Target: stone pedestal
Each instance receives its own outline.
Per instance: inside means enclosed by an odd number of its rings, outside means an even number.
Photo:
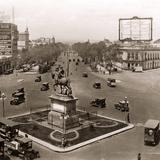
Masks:
[[[77,114],[76,113],[76,101],[79,99],[75,98],[72,98],[67,96],[57,95],[53,95],[49,97],[51,101],[51,110],[48,115],[48,123],[62,129],[70,129],[79,126],[79,119]]]

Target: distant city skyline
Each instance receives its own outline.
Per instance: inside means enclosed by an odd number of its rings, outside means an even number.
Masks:
[[[114,0],[110,1],[104,0],[39,0],[35,1],[31,0],[6,0],[4,1],[0,1],[1,11],[5,11],[6,13],[11,15],[12,11],[12,7],[14,7],[14,15],[15,19],[14,21],[18,26],[19,32],[23,32],[28,26],[30,34],[30,39],[35,39],[41,37],[50,37],[54,36],[57,42],[58,41],[72,42],[79,41],[87,41],[88,39],[91,41],[99,41],[105,38],[113,41],[118,39],[118,23],[119,18],[130,18],[134,16],[143,17],[153,17],[153,40],[160,38],[160,18],[159,14],[160,2],[157,0],[151,1],[153,0]]]

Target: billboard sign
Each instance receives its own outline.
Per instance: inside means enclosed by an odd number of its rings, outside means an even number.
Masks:
[[[151,41],[152,39],[152,18],[142,18],[135,17],[131,18],[125,18],[119,19],[119,40],[122,41],[126,41],[124,40],[131,41]]]

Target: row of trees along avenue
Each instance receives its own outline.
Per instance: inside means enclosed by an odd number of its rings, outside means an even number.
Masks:
[[[63,52],[68,47],[67,45],[60,42],[57,43],[54,43],[50,44],[40,45],[30,48],[29,51],[23,50],[18,52],[18,55],[15,55],[14,59],[13,57],[14,65],[16,65],[30,64],[34,63],[41,64],[39,63],[49,62],[47,63],[55,61],[62,51]],[[18,64],[16,63],[17,61],[18,63]]]
[[[111,44],[108,48],[103,41],[101,41],[97,43],[93,43],[87,42],[81,43],[79,42],[72,45],[73,50],[77,51],[82,58],[85,59],[89,59],[87,58],[91,59],[92,62],[96,61],[101,62],[105,60],[106,62],[109,61],[121,61],[121,59],[119,55],[120,55],[119,45],[115,44]]]

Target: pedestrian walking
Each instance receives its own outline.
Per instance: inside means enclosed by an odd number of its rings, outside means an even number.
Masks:
[[[141,160],[141,153],[138,153],[137,158],[137,160]]]
[[[130,113],[128,111],[127,116],[127,122],[130,123]]]

